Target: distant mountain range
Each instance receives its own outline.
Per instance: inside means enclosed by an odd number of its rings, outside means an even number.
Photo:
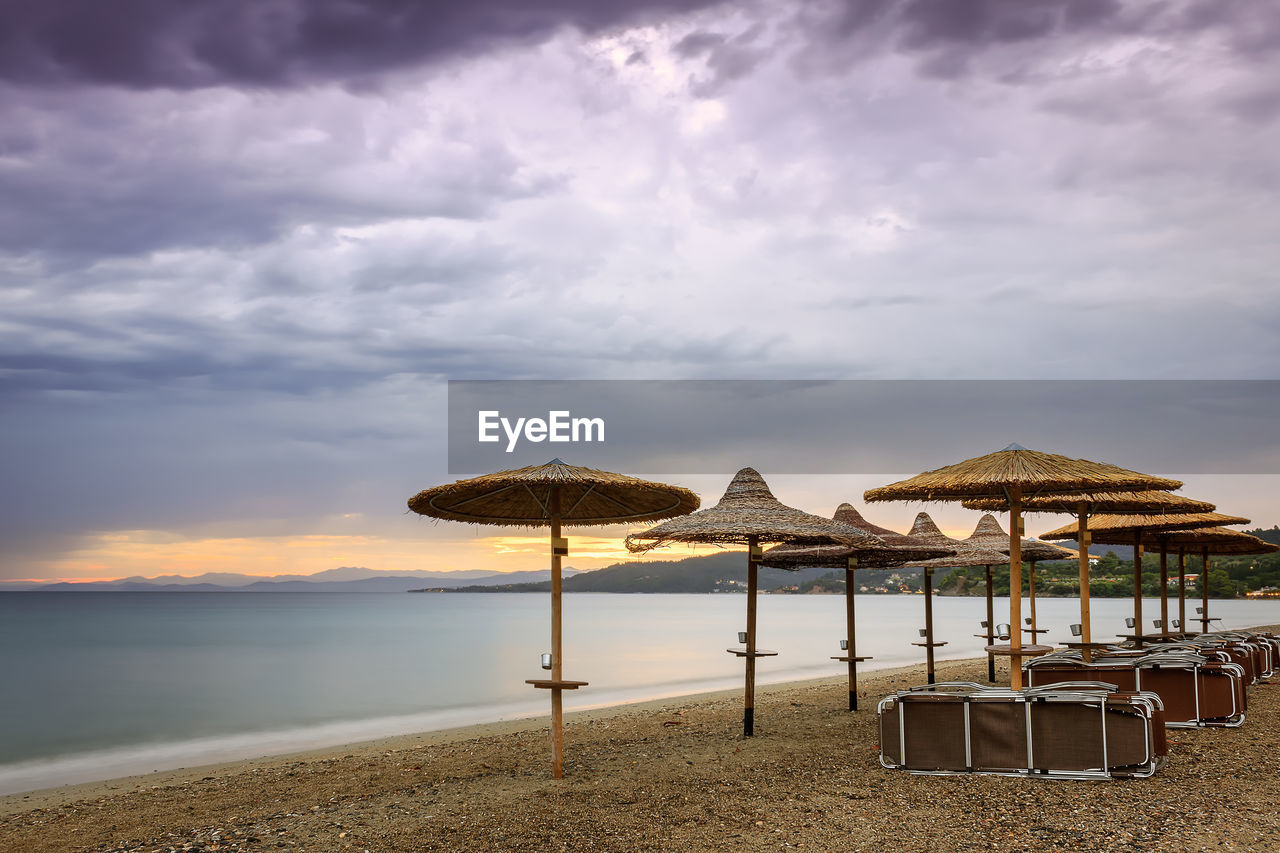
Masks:
[[[480,570],[382,572],[362,567],[341,567],[308,575],[284,575],[264,577],[232,573],[207,573],[193,578],[173,575],[152,578],[132,577],[112,581],[41,583],[0,583],[0,590],[75,591],[101,591],[234,592],[375,592],[402,593],[428,585],[435,588],[449,588],[461,586],[484,586],[527,582],[550,581],[550,570],[523,571],[504,573]],[[579,570],[567,567],[563,571],[565,578],[578,574]]]
[[[1089,554],[1091,558],[1102,558],[1109,552],[1113,552],[1120,560],[1133,560],[1133,548],[1129,545],[1107,544],[1099,544],[1095,543],[1090,546]],[[1051,544],[1079,551],[1078,541],[1072,539],[1056,541]]]
[[[726,593],[746,591],[747,575],[746,553],[724,552],[669,561],[633,561],[618,563],[593,571],[580,573],[563,581],[563,591],[568,592],[654,593]],[[758,588],[764,592],[797,586],[831,573],[830,568],[805,568],[795,571],[761,568],[758,573]],[[448,589],[430,588],[420,591],[467,592],[542,592],[550,589],[549,579],[545,581],[460,586]]]

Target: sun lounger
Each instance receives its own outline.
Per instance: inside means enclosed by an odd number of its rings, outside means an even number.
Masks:
[[[882,766],[925,774],[976,773],[1070,779],[1150,777],[1165,764],[1166,752],[1161,701],[1154,693],[1118,692],[1113,685],[1097,682],[1079,682],[1017,691],[965,682],[948,682],[901,691],[880,701],[878,708]]]
[[[1269,655],[1259,643],[1218,635],[1198,635],[1186,641],[1186,647],[1206,656],[1215,657],[1225,654],[1233,662],[1244,668],[1246,685],[1251,685],[1267,671]]]
[[[1200,654],[1185,650],[1159,650],[1139,658],[1103,657],[1086,663],[1077,655],[1063,653],[1030,661],[1024,667],[1027,682],[1037,687],[1089,679],[1113,683],[1123,690],[1151,692],[1159,696],[1163,704],[1165,724],[1170,727],[1239,726],[1244,722],[1246,709],[1246,674],[1244,668],[1234,663],[1206,659]]]
[[[1246,644],[1253,653],[1255,674],[1259,678],[1268,678],[1273,674],[1276,664],[1276,654],[1280,647],[1280,641],[1264,635],[1242,632],[1226,632],[1209,635],[1209,640],[1222,640],[1230,643],[1237,642]]]

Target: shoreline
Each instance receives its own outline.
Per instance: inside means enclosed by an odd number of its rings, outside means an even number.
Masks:
[[[884,769],[878,762],[875,705],[883,695],[924,682],[923,663],[859,674],[860,711],[849,712],[844,674],[758,687],[755,738],[741,737],[741,687],[570,712],[565,720],[565,779],[550,779],[548,716],[486,723],[265,758],[234,761],[0,797],[0,849],[39,851],[288,851],[563,850],[883,850],[890,849],[1114,851],[1280,849],[1280,762],[1271,746],[1280,736],[1280,688],[1264,683],[1250,689],[1249,717],[1242,729],[1170,729],[1170,764],[1150,780],[1073,782],[985,776],[920,776]],[[938,680],[985,681],[985,657],[938,662]],[[996,683],[1009,672],[1002,661]]]
[[[93,799],[124,791],[155,785],[181,784],[213,775],[223,775],[253,768],[264,768],[351,755],[371,754],[466,740],[547,730],[550,716],[548,712],[511,719],[471,723],[426,731],[394,735],[281,753],[220,761],[91,781],[74,783],[0,795],[0,818],[33,808],[46,808],[81,799]],[[696,704],[741,698],[742,688],[737,687],[665,696],[597,706],[565,712],[565,725],[608,720],[613,717],[659,709],[674,702]],[[843,687],[848,676],[842,675],[756,684],[756,694],[762,697],[794,688],[815,687]],[[924,668],[922,663],[865,671],[867,678],[884,675],[893,678]],[[942,660],[937,663],[970,663],[977,659]],[[864,672],[859,670],[860,684]]]
[[[470,730],[518,731],[550,720],[545,696],[538,694],[533,702],[504,705],[439,710],[398,717],[338,721],[297,728],[107,748],[0,765],[0,784],[27,777],[42,780],[57,776],[58,781],[10,790],[0,789],[0,816],[7,814],[12,799],[66,789],[92,790],[126,780],[166,779],[205,770],[323,755],[367,745],[431,736],[463,735]],[[716,698],[742,693],[740,675],[688,682],[671,682],[634,689],[644,695],[628,696],[632,691],[606,691],[602,696],[565,710],[567,718],[577,715],[600,715],[669,701]],[[789,672],[757,674],[757,691],[831,680],[843,681],[846,675],[811,675],[815,667],[804,667]],[[920,663],[864,663],[859,669],[859,677],[924,665]],[[968,651],[935,658],[938,663],[963,660],[972,656]],[[466,722],[452,722],[469,714],[474,716]],[[824,666],[827,673],[836,667]]]

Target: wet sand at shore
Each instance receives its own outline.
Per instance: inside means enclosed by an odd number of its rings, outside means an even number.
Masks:
[[[742,738],[740,689],[567,714],[565,778],[550,779],[547,718],[519,720],[390,739],[290,756],[239,762],[0,797],[0,851],[254,851],[603,850],[1104,850],[1280,850],[1280,704],[1274,684],[1251,688],[1248,720],[1241,729],[1169,730],[1170,760],[1163,772],[1147,780],[1071,782],[992,777],[928,777],[883,769],[878,762],[875,702],[889,692],[924,682],[923,665],[860,676],[860,711],[849,713],[844,677],[758,688],[755,738]],[[985,659],[939,664],[939,680],[985,680]]]

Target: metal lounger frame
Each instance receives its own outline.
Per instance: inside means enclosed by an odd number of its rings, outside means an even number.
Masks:
[[[1192,671],[1196,721],[1165,721],[1166,728],[1239,727],[1245,722],[1246,712],[1236,701],[1236,694],[1232,690],[1232,714],[1205,720],[1200,710],[1200,689],[1201,667],[1207,660],[1193,651],[1184,651],[1183,644],[1170,644],[1150,654],[1140,657],[1112,658],[1096,658],[1090,663],[1085,663],[1078,652],[1062,652],[1040,657],[1027,662],[1024,666],[1028,670],[1067,660],[1085,671],[1095,666],[1120,665],[1133,666],[1136,691],[1142,691],[1142,672],[1144,668],[1188,668]],[[1246,675],[1243,666],[1234,663],[1220,662],[1216,669],[1235,675],[1243,681]],[[1169,646],[1178,646],[1175,650]]]
[[[967,682],[943,682],[903,690],[882,699],[876,708],[879,716],[892,704],[897,704],[899,765],[886,761],[882,748],[878,758],[885,769],[905,769],[916,775],[966,775],[977,772],[985,775],[1080,780],[1126,778],[1145,778],[1153,775],[1165,764],[1165,756],[1154,756],[1150,738],[1146,744],[1146,756],[1133,772],[1115,774],[1108,768],[1106,715],[1108,694],[1119,691],[1117,686],[1107,682],[1082,680],[1016,690]],[[967,767],[972,768],[972,738],[969,709],[974,700],[1010,700],[1023,702],[1026,716],[1027,768],[1015,770],[924,770],[908,768],[906,764],[906,731],[904,705],[900,698],[925,693],[940,693],[960,696],[963,700],[965,736],[965,759]],[[1034,767],[1034,741],[1031,720],[1031,708],[1036,701],[1048,702],[1097,703],[1101,715],[1102,767],[1095,769],[1072,771],[1041,770]],[[1164,710],[1159,697],[1151,693],[1126,695],[1125,710],[1136,710],[1150,722],[1158,710]]]

